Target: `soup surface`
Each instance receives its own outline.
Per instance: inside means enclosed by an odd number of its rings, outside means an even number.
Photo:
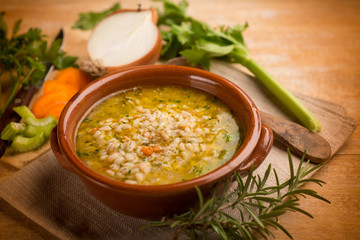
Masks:
[[[196,89],[179,86],[167,86],[156,88],[138,88],[118,93],[104,100],[95,106],[83,120],[77,130],[76,143],[77,154],[91,169],[105,176],[130,184],[154,185],[171,183],[183,181],[197,177],[215,169],[230,159],[241,144],[241,132],[231,111],[225,104],[212,95]]]

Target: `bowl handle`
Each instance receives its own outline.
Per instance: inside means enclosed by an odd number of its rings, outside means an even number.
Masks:
[[[50,137],[50,145],[52,150],[60,165],[64,168],[68,170],[73,173],[75,173],[75,172],[70,166],[66,158],[67,157],[64,157],[62,152],[58,143],[57,132],[57,126],[55,126],[52,131]]]
[[[267,126],[263,124],[261,126],[261,132],[259,140],[254,150],[248,158],[241,166],[237,171],[240,172],[246,171],[250,169],[251,165],[254,165],[254,169],[258,167],[264,160],[270,151],[273,143],[273,133],[271,129]]]

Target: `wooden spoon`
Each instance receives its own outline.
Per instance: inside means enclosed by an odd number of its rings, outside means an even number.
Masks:
[[[322,137],[319,134],[312,132],[306,128],[296,123],[287,120],[264,112],[260,112],[261,118],[263,123],[269,127],[270,127],[274,134],[274,139],[276,142],[286,146],[295,154],[301,157],[305,152],[305,158],[315,163],[319,163],[324,161],[330,158],[331,154],[331,148],[328,142]],[[174,58],[165,63],[167,64],[174,65],[190,66],[183,57],[177,57],[179,58]],[[201,68],[203,67],[196,66],[195,67]]]
[[[299,156],[302,156],[306,150],[305,158],[315,163],[319,163],[324,161],[330,158],[331,154],[331,148],[328,142],[322,137],[318,134],[313,132],[302,126],[298,124],[276,116],[262,112],[260,112],[261,118],[263,123],[272,129],[274,136],[274,140],[279,143],[284,145],[290,149],[293,153]]]

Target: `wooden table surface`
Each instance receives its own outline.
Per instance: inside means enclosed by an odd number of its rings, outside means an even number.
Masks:
[[[360,0],[285,0],[209,0],[205,1],[190,0],[189,14],[214,26],[248,22],[250,26],[244,34],[252,57],[256,60],[287,88],[307,95],[339,104],[346,108],[348,115],[360,122]],[[301,200],[301,207],[313,214],[314,220],[300,214],[288,213],[281,217],[280,221],[296,239],[360,239],[360,129],[359,127],[336,155],[315,175],[328,184],[322,187],[313,185],[309,186],[333,203],[327,204],[311,198]],[[60,28],[76,21],[79,12],[104,10],[116,1],[62,0],[0,0],[0,11],[6,11],[5,20],[11,26],[19,18],[23,19],[22,31],[32,27],[39,27],[52,39]],[[4,201],[0,199],[0,239],[54,239],[55,237],[24,216]],[[18,170],[0,162],[0,182],[9,177]],[[139,2],[144,7],[157,4],[146,1],[129,1],[121,1],[123,8],[136,8]],[[276,239],[288,239],[281,231],[275,232]]]

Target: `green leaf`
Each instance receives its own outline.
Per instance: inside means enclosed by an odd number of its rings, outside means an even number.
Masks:
[[[20,19],[16,21],[13,27],[12,34],[12,38],[14,38],[18,31],[19,31],[21,23],[22,20]]]
[[[33,85],[37,85],[44,79],[45,75],[45,71],[40,69],[36,69],[32,74],[27,83],[23,83],[26,84]]]
[[[266,221],[266,223],[271,225],[272,226],[276,228],[278,228],[284,232],[290,239],[293,239],[291,235],[282,225],[277,222],[273,220],[270,219]]]
[[[282,202],[280,201],[282,200],[271,197],[268,197],[257,196],[253,197],[253,199],[266,202],[271,203],[278,202]]]
[[[3,17],[5,14],[5,12],[0,12],[0,39],[6,39],[7,31],[7,26],[3,18]]]
[[[272,211],[268,213],[264,214],[258,217],[261,219],[264,219],[275,218],[287,212],[285,211],[287,210],[276,210]]]
[[[181,25],[172,25],[171,32],[176,35],[180,43],[184,45],[191,44],[192,37],[194,34],[192,31],[190,24],[186,22],[182,22]]]
[[[244,208],[250,215],[253,219],[260,227],[264,229],[265,227],[262,221],[251,209],[246,206],[247,205],[242,204],[242,205]]]
[[[216,222],[212,223],[210,223],[212,228],[213,228],[213,229],[218,235],[219,236],[221,237],[219,238],[226,240],[228,239],[227,235],[225,231],[221,225],[220,223]]]
[[[210,67],[210,58],[207,54],[206,51],[200,49],[196,49],[194,46],[192,49],[188,49],[181,51],[180,50],[180,54],[186,58],[187,60],[188,61],[194,65],[198,63],[199,64],[200,64],[207,69],[211,68]]]
[[[208,53],[211,57],[220,57],[229,54],[234,49],[234,45],[230,45],[222,46],[220,44],[203,40],[199,40],[198,42],[197,40],[196,46],[198,49],[203,50]]]
[[[224,136],[225,142],[229,142],[234,140],[234,136],[231,134],[227,134],[225,135]]]
[[[212,203],[215,200],[211,198],[210,199],[209,198],[198,211],[194,217],[194,220],[198,220],[196,219],[199,218],[208,208]]]
[[[53,61],[55,59],[61,54],[60,52],[60,48],[62,43],[62,39],[56,39],[56,40],[52,42],[47,52],[46,53],[46,59],[50,60],[48,61]]]
[[[186,16],[186,9],[188,5],[187,1],[183,0],[182,0],[177,4],[174,3],[168,0],[153,0],[151,1],[158,2],[162,2],[163,4],[163,11],[160,15],[159,13],[158,23],[159,25],[163,24],[170,25],[174,24],[178,24],[185,20]]]
[[[166,41],[166,44],[162,47],[161,54],[163,58],[168,59],[174,58],[178,56],[181,49],[181,44],[177,38],[176,35],[174,35],[168,32],[165,32],[161,31],[161,34],[164,41]]]
[[[201,191],[199,187],[197,186],[195,186],[195,189],[197,193],[199,201],[199,207],[202,208],[203,206],[204,201],[202,192]]]
[[[245,23],[245,25],[236,24],[233,28],[228,28],[226,29],[226,33],[233,37],[235,39],[240,43],[245,45],[245,43],[243,37],[242,32],[248,28],[248,23]]]
[[[61,57],[59,56],[52,61],[56,68],[60,69],[64,69],[70,67],[78,67],[78,64],[77,66],[76,62],[78,58],[74,56],[69,56]]]
[[[293,206],[289,207],[289,208],[301,213],[311,218],[313,218],[313,216],[311,214],[304,210],[294,206]]]
[[[94,28],[96,24],[100,22],[100,21],[108,16],[115,11],[121,9],[120,3],[116,3],[110,8],[102,12],[95,12],[81,13],[79,14],[79,18],[72,27],[73,29],[90,30]]]

